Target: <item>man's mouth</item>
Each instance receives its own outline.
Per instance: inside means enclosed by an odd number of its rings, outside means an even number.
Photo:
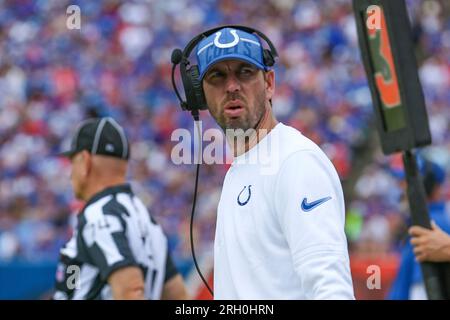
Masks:
[[[224,112],[225,115],[231,118],[234,118],[239,117],[244,110],[243,104],[241,101],[237,100],[234,100],[229,102],[225,105]]]

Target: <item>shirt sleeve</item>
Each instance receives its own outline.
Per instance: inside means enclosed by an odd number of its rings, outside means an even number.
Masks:
[[[165,274],[164,283],[165,283],[173,277],[179,273],[171,257],[170,251],[171,250],[167,249],[166,263],[165,268]]]
[[[113,271],[129,266],[139,266],[134,257],[130,248],[128,239],[126,235],[126,225],[115,211],[105,206],[102,212],[98,214],[87,222],[82,231],[82,238],[85,244],[85,248],[90,262],[98,268],[100,272],[101,280],[106,281]]]
[[[300,280],[307,299],[354,299],[353,287],[350,270],[346,237],[344,232],[345,212],[342,189],[338,176],[331,162],[324,156],[313,150],[298,151],[287,158],[280,169],[275,185],[275,209],[282,229],[290,249],[295,270]]]

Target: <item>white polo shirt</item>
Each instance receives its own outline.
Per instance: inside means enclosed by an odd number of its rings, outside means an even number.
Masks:
[[[280,123],[254,147],[244,154],[235,158],[225,178],[218,209],[214,251],[214,299],[354,299],[346,237],[344,232],[345,214],[343,193],[339,178],[333,165],[317,145],[293,128]]]

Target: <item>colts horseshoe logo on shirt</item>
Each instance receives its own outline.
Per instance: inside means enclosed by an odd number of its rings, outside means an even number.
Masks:
[[[242,206],[246,205],[249,201],[251,197],[251,186],[253,185],[249,185],[248,188],[248,192],[244,193],[244,192],[247,188],[247,186],[245,186],[239,194],[237,198],[237,203],[241,206]],[[240,200],[242,199],[246,199],[244,201]]]

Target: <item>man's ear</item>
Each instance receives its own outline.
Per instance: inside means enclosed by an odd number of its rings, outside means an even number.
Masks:
[[[84,176],[88,176],[89,175],[92,168],[92,156],[87,150],[83,150],[81,155],[82,159],[81,159],[83,166],[83,174]]]
[[[274,95],[275,89],[275,74],[274,70],[270,70],[265,73],[265,82],[267,99],[270,100],[272,100]]]

